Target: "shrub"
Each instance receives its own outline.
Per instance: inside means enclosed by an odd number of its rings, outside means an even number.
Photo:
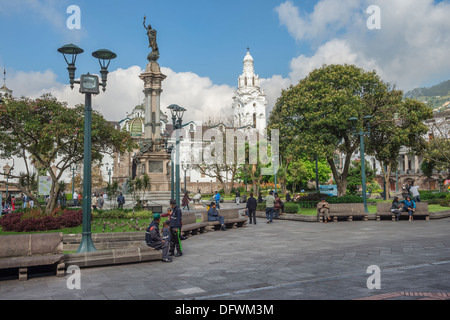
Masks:
[[[441,192],[423,191],[419,191],[420,196],[422,201],[425,200],[437,199],[441,199],[446,198],[446,197],[448,194],[448,192]]]
[[[55,211],[50,214],[45,214],[36,209],[34,210],[29,210],[25,212],[16,212],[5,215],[0,218],[0,225],[5,232],[34,232],[55,230],[80,226],[82,223],[82,210],[75,211],[63,210]]]
[[[285,201],[284,206],[285,213],[290,213],[294,214],[299,213],[299,210],[300,208],[299,204],[292,202],[286,202]]]
[[[332,197],[325,194],[312,193],[300,197],[297,201],[299,202],[306,201],[312,201],[319,202],[324,196],[327,200]]]
[[[329,197],[325,200],[331,204],[332,203],[338,204],[339,203],[363,203],[363,199],[361,196],[355,195],[344,195],[346,196],[336,197]]]

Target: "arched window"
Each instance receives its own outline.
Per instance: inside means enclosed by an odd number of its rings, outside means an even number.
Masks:
[[[256,122],[257,116],[255,112],[253,115],[253,127],[256,128]]]

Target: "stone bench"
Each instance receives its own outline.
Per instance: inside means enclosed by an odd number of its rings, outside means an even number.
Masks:
[[[247,222],[247,217],[241,217],[239,213],[239,209],[235,208],[237,209],[223,209],[219,210],[220,215],[224,216],[224,221],[227,229],[231,229],[232,228],[236,225],[236,227],[240,227],[244,226]],[[213,226],[215,231],[220,229],[220,222],[218,221],[208,221],[208,215],[207,211],[202,211],[201,214],[202,220],[200,220],[208,226]]]
[[[162,252],[148,246],[145,241],[145,232],[129,232],[117,233],[94,233],[90,236],[97,251],[93,252],[79,253],[66,253],[64,256],[66,265],[76,265],[79,267],[87,267],[145,262],[162,259]],[[66,234],[64,237],[64,251],[76,251],[79,247],[82,236],[81,234]]]
[[[63,233],[43,233],[41,234],[7,235],[0,237],[0,269],[18,269],[18,274],[19,280],[28,280],[28,268],[34,267],[51,266],[56,272],[57,276],[65,276],[65,264],[63,250]]]
[[[195,213],[191,212],[184,212],[182,215],[182,226],[181,231],[184,236],[195,235],[198,233],[204,233],[207,226],[207,224],[203,222],[197,222],[197,218]]]
[[[363,221],[368,221],[368,214],[365,212],[363,203],[352,203],[348,204],[330,204],[329,216],[336,222],[340,220],[340,219],[351,222],[355,217],[362,218]],[[323,222],[323,215],[317,209],[317,222]]]
[[[389,218],[393,221],[395,221],[396,216],[395,214],[391,212],[391,208],[392,204],[390,203],[378,203],[377,205],[377,209],[376,220],[379,221],[383,218]],[[428,221],[430,216],[428,208],[428,203],[422,202],[417,202],[416,205],[416,210],[413,215],[414,218],[420,216],[420,217],[424,217],[424,219]],[[410,213],[406,212],[402,212],[400,218],[401,220],[401,217],[408,217]]]

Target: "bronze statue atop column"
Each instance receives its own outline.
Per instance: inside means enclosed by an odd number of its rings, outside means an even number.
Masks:
[[[144,15],[144,19],[143,23],[144,27],[147,31],[148,38],[149,42],[149,48],[152,48],[152,50],[149,54],[147,58],[149,62],[156,61],[159,59],[159,51],[156,39],[157,37],[157,31],[151,27],[151,25],[146,26],[146,18]]]

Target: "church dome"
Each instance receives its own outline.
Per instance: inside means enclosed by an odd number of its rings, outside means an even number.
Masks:
[[[253,59],[251,55],[250,56],[250,52],[247,52],[247,53],[244,59],[244,63],[247,62],[252,62],[252,64],[254,60]]]

